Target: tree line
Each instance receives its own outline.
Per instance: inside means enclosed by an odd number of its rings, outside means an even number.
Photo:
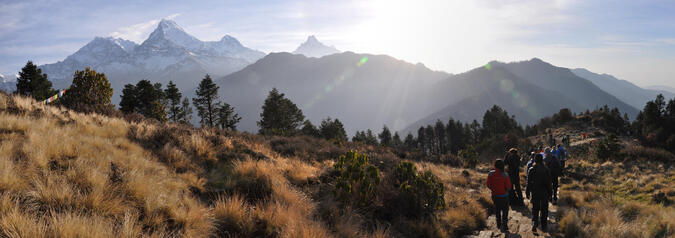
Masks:
[[[420,127],[415,135],[409,133],[403,138],[396,132],[392,132],[385,124],[377,135],[371,130],[357,131],[350,141],[369,145],[390,147],[400,151],[421,153],[426,156],[438,156],[446,154],[458,154],[468,147],[498,151],[500,148],[491,148],[490,144],[500,144],[504,146],[516,146],[524,143],[524,137],[545,133],[548,129],[565,125],[580,127],[593,126],[618,135],[633,135],[645,145],[675,150],[675,99],[670,99],[667,103],[663,95],[658,95],[655,100],[647,102],[632,124],[626,113],[622,115],[618,109],[605,106],[577,114],[566,108],[548,117],[541,118],[538,123],[523,127],[510,115],[497,105],[486,111],[480,124],[476,119],[467,124],[451,118],[446,122],[438,121],[436,123]],[[242,119],[231,105],[218,99],[218,87],[207,74],[201,81],[195,93],[197,97],[190,99],[184,96],[171,80],[164,90],[160,83],[152,83],[148,80],[141,80],[135,84],[127,84],[123,87],[119,111],[127,114],[138,114],[163,122],[190,123],[195,106],[202,127],[213,127],[231,130],[236,130],[236,124]],[[299,107],[274,87],[269,93],[263,105],[258,123],[259,135],[290,136],[302,135],[322,138],[340,143],[349,141],[342,121],[328,117],[321,121],[318,127],[305,117]],[[72,84],[67,93],[55,103],[78,111],[108,113],[115,110],[111,102],[113,91],[105,75],[89,68],[74,73]],[[46,75],[33,62],[29,60],[18,75],[16,94],[33,97],[37,100],[45,100],[56,93]]]

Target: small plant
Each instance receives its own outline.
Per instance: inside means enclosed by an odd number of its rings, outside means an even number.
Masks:
[[[369,164],[369,157],[365,154],[360,154],[355,151],[349,151],[339,157],[337,162],[334,166],[334,168],[338,174],[335,193],[340,199],[364,206],[375,197],[376,187],[381,183],[381,178],[379,170],[374,166]]]
[[[408,205],[409,210],[404,212],[408,214],[417,216],[433,214],[437,210],[445,207],[444,190],[443,184],[430,170],[419,174],[413,162],[400,162],[393,173],[400,193],[402,197]]]
[[[622,147],[619,143],[617,137],[613,133],[608,134],[599,142],[595,151],[595,154],[598,159],[602,161],[606,161],[610,159],[614,159],[617,158]]]
[[[472,145],[467,145],[466,148],[462,149],[458,152],[458,156],[464,159],[466,167],[474,168],[478,163],[478,153]]]

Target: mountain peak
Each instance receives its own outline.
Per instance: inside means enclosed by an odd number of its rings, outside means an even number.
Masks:
[[[306,43],[316,43],[321,44],[315,36],[316,35],[312,35],[308,36],[308,37],[306,41]]]
[[[300,45],[293,53],[296,54],[302,54],[309,57],[320,57],[341,52],[334,47],[325,45],[318,40],[315,35],[310,35],[305,42]]]
[[[165,45],[166,41],[168,41],[177,45],[190,49],[194,48],[198,48],[203,42],[199,40],[193,36],[189,34],[174,21],[172,20],[162,19],[159,23],[157,27],[144,42],[143,45],[151,45],[160,46]]]

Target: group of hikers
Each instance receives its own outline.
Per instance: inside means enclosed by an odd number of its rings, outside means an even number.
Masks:
[[[567,158],[567,153],[565,149],[561,144],[555,146],[543,148],[540,147],[530,153],[529,160],[526,164],[526,170],[527,178],[525,192],[527,198],[532,206],[532,231],[535,232],[539,226],[544,232],[547,228],[548,206],[549,201],[556,206],[558,198],[557,193],[559,182],[559,177],[562,176]],[[497,227],[504,232],[508,232],[508,215],[509,205],[516,206],[525,206],[520,183],[520,171],[524,161],[522,161],[518,149],[512,147],[507,153],[503,159],[496,159],[494,163],[494,170],[489,172],[487,180],[487,186],[491,189],[492,197],[495,207]]]

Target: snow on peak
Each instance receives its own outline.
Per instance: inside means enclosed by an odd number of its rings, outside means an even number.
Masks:
[[[309,57],[320,57],[341,52],[332,46],[328,46],[320,42],[314,35],[310,35],[305,42],[300,45],[293,53],[296,54],[302,54]]]
[[[203,43],[203,42],[191,35],[187,33],[184,29],[177,25],[178,24],[171,20],[162,19],[155,30],[151,33],[147,40],[142,45],[152,45],[159,46],[164,45],[165,41],[169,41],[177,45],[190,49],[195,49],[200,47]]]

